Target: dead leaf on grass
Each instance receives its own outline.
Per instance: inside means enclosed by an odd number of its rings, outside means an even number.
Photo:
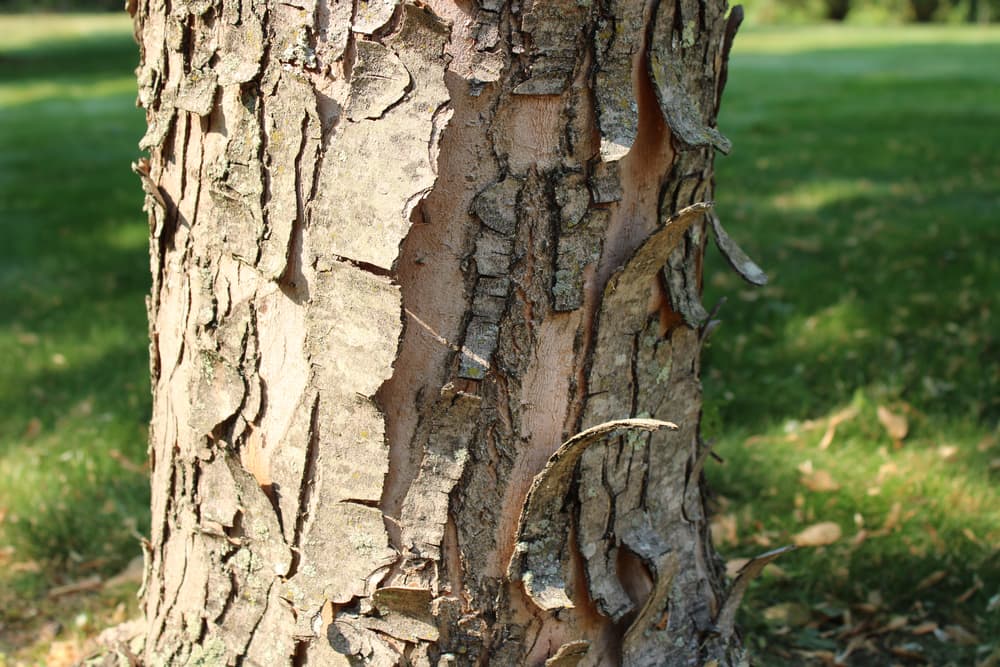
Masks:
[[[23,572],[30,573],[36,573],[41,571],[41,565],[34,561],[24,561],[20,562],[12,563],[9,568],[9,572],[14,573],[19,573]]]
[[[821,522],[808,527],[793,537],[793,541],[796,546],[805,547],[815,547],[829,545],[839,540],[842,535],[842,530],[838,523],[832,522]]]
[[[938,624],[932,621],[925,621],[911,628],[910,632],[914,635],[920,636],[932,633],[938,629]]]
[[[24,346],[33,346],[38,344],[40,339],[37,334],[29,332],[21,332],[16,334],[16,338],[19,343]]]
[[[735,514],[718,514],[713,517],[711,521],[710,526],[713,542],[717,545],[721,545],[729,543],[734,544],[738,543],[738,523]]]
[[[927,576],[918,583],[915,590],[920,591],[930,588],[941,582],[947,575],[947,571],[943,570],[938,570]]]
[[[23,434],[23,439],[29,441],[34,439],[42,432],[42,422],[37,417],[33,417],[29,421],[27,426]]]
[[[923,662],[927,661],[922,648],[919,644],[913,642],[909,642],[901,645],[889,647],[889,651],[896,657],[912,660],[917,660]]]
[[[81,580],[50,589],[47,594],[49,598],[54,598],[94,590],[100,588],[103,582],[100,576],[95,575]]]
[[[879,468],[876,479],[877,484],[881,484],[889,477],[898,473],[898,466],[893,462],[887,462],[882,464]]]
[[[63,628],[62,624],[58,621],[55,620],[44,623],[38,631],[37,637],[40,642],[49,642],[55,639],[62,630]]]
[[[841,489],[840,484],[836,482],[830,473],[824,470],[817,470],[803,476],[800,481],[809,490],[815,492],[832,492]]]
[[[808,662],[796,663],[797,664],[820,664],[826,667],[840,667],[836,661],[836,657],[833,651],[825,650],[796,650],[795,653]]]
[[[879,421],[885,429],[890,438],[895,442],[900,442],[907,436],[909,427],[908,420],[904,414],[898,413],[894,413],[884,406],[879,405],[877,409],[877,416]]]
[[[116,449],[113,449],[108,451],[108,456],[117,462],[124,470],[138,474],[145,475],[149,473],[146,465],[133,462],[133,461]]]
[[[1000,666],[1000,648],[997,648],[989,655],[981,661],[976,664],[976,667],[996,667]]]
[[[941,459],[947,462],[950,462],[955,460],[960,449],[955,445],[943,445],[937,448],[937,452]]]
[[[977,576],[975,576],[973,585],[956,598],[956,603],[963,604],[969,600],[975,593],[984,587],[983,581]]]
[[[83,656],[82,647],[80,641],[76,639],[61,641],[56,641],[51,644],[46,659],[46,665],[49,667],[70,667],[78,663]]]
[[[807,624],[811,619],[811,613],[808,607],[801,604],[790,602],[776,604],[763,610],[763,617],[770,623],[777,625],[787,625],[791,627],[801,627]]]
[[[979,641],[978,637],[968,630],[960,625],[954,624],[945,626],[944,631],[952,641],[959,645],[968,646],[978,645]]]
[[[883,634],[899,630],[907,626],[909,620],[906,616],[900,615],[896,615],[891,617],[888,623],[878,629],[876,633]]]
[[[978,538],[972,530],[968,528],[964,528],[962,531],[963,534],[967,539],[975,544],[979,545],[980,543]]]
[[[857,416],[860,410],[855,406],[850,406],[830,417],[824,434],[820,441],[818,446],[820,450],[827,450],[832,443],[835,435],[836,429],[840,424]]]
[[[852,653],[868,644],[868,640],[867,637],[861,636],[855,636],[849,641],[847,646],[843,652],[835,656],[835,664],[840,665],[845,665],[847,660]]]
[[[900,502],[895,502],[891,507],[888,513],[885,521],[880,531],[885,534],[890,532],[895,529],[900,522],[900,518],[902,514],[902,506]]]

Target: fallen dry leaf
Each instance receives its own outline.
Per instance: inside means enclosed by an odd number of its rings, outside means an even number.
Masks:
[[[39,344],[39,335],[29,332],[21,332],[15,335],[17,340],[21,345],[28,346],[33,346]]]
[[[851,606],[854,610],[862,614],[868,615],[872,615],[878,612],[879,610],[877,606],[871,603],[867,602],[863,602],[861,603],[857,603]]]
[[[62,624],[58,621],[50,621],[45,623],[44,623],[37,633],[38,639],[43,642],[50,642],[54,640],[62,630],[63,628]]]
[[[808,607],[797,603],[785,602],[766,608],[763,612],[764,619],[773,624],[787,625],[793,627],[800,627],[806,625],[811,619],[811,613]]]
[[[931,587],[941,582],[947,575],[947,571],[943,570],[938,570],[927,576],[918,583],[915,590],[920,591]]]
[[[949,462],[955,460],[959,450],[958,446],[952,445],[944,445],[939,447],[938,448],[937,453],[943,460]]]
[[[836,665],[845,665],[849,656],[857,650],[865,646],[868,642],[868,638],[863,636],[855,636],[849,641],[848,645],[843,652],[835,656],[834,660]]]
[[[35,573],[40,572],[42,568],[40,564],[34,561],[22,561],[20,562],[16,562],[11,564],[8,571],[12,573],[26,572]]]
[[[909,424],[905,415],[894,413],[884,406],[878,406],[877,411],[877,417],[891,439],[896,442],[902,441],[908,433]]]
[[[840,484],[835,481],[830,473],[824,470],[817,470],[803,476],[800,481],[809,490],[815,492],[832,492],[841,489]]]
[[[884,533],[890,533],[899,523],[900,517],[902,513],[902,506],[900,502],[896,502],[892,505],[881,530]]]
[[[49,598],[55,598],[76,593],[94,590],[101,587],[103,582],[100,576],[95,575],[81,580],[64,585],[55,587],[49,590],[47,594]]]
[[[116,449],[108,450],[108,456],[119,464],[126,471],[144,475],[149,473],[147,467],[143,464],[139,464],[132,461]]]
[[[877,474],[876,481],[878,484],[882,484],[887,478],[898,473],[898,466],[893,462],[886,462],[880,466]]]
[[[923,654],[921,645],[914,643],[908,643],[897,646],[891,646],[889,649],[892,654],[897,657],[925,662],[928,658]]]
[[[976,664],[976,667],[996,667],[1000,666],[1000,648],[997,648],[988,656]]]
[[[857,407],[851,406],[831,416],[823,436],[818,446],[822,450],[826,450],[832,443],[835,435],[836,429],[840,424],[857,416],[859,412]]]
[[[926,621],[919,624],[911,629],[911,633],[918,636],[931,633],[938,629],[937,623],[930,621]]]
[[[888,623],[877,630],[876,632],[882,634],[895,631],[904,628],[908,623],[908,617],[901,615],[895,615],[890,619]]]
[[[842,535],[842,530],[838,523],[832,522],[821,522],[808,527],[793,537],[793,541],[796,546],[805,547],[813,547],[829,545],[840,539]]]
[[[734,544],[738,543],[737,520],[734,514],[718,514],[713,517],[711,521],[710,526],[713,542],[717,545],[730,543]]]
[[[982,580],[976,575],[973,585],[956,598],[956,603],[963,604],[969,600],[977,591],[983,588],[984,584]]]
[[[70,667],[75,664],[83,657],[81,643],[75,639],[61,641],[56,641],[51,644],[46,659],[46,664],[50,667]]]
[[[980,644],[978,637],[963,627],[957,624],[945,626],[944,630],[947,634],[949,638],[959,645],[971,646]]]
[[[33,417],[29,421],[27,426],[23,434],[23,438],[26,440],[31,440],[37,437],[42,432],[42,422],[37,417]]]

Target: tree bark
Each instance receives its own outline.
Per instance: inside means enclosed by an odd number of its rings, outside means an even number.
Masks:
[[[153,502],[145,591],[145,665],[737,665],[746,660],[731,618],[745,584],[727,589],[708,531],[701,472],[709,447],[699,438],[701,345],[712,326],[699,298],[703,251],[710,232],[738,271],[755,283],[765,278],[726,235],[711,207],[714,152],[730,146],[715,127],[728,51],[742,12],[725,13],[725,0],[380,1],[131,0],[141,54],[139,98],[150,124],[141,145],[151,155],[136,165],[148,195],[153,283],[149,306],[154,407],[150,438]]]

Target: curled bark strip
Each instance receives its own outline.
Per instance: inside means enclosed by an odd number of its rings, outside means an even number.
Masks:
[[[728,79],[728,67],[730,54],[734,39],[737,32],[744,19],[744,10],[742,5],[735,5],[731,10],[727,20],[724,36],[722,52],[722,58],[718,78],[715,113],[718,114],[721,102],[721,98]]]
[[[552,657],[548,658],[545,662],[545,667],[575,667],[586,655],[589,650],[591,642],[588,640],[577,640],[563,644]]]
[[[734,631],[736,612],[752,580],[759,576],[765,567],[778,557],[795,549],[794,545],[789,545],[766,552],[750,560],[740,569],[715,622],[717,632],[725,639],[731,636]]]
[[[674,29],[675,19],[673,3],[660,3],[654,21],[648,52],[648,74],[653,82],[657,99],[665,120],[675,137],[689,147],[712,146],[724,153],[728,154],[732,146],[730,141],[711,125],[715,111],[700,102],[697,89],[686,79],[690,67],[685,61],[685,50],[691,52],[697,38],[695,33],[686,27],[682,38]]]
[[[568,577],[565,572],[570,516],[564,507],[566,498],[575,468],[582,454],[589,446],[635,430],[653,432],[664,428],[676,430],[677,426],[670,422],[651,419],[623,419],[606,422],[585,430],[566,441],[550,458],[544,469],[535,477],[523,506],[518,528],[517,544],[508,567],[508,578],[512,581],[522,581],[527,594],[538,607],[549,611],[574,607],[568,592]]]
[[[635,252],[609,280],[605,288],[601,305],[588,385],[591,396],[588,401],[587,422],[603,422],[620,415],[628,409],[621,399],[631,393],[633,385],[625,383],[623,379],[632,377],[632,346],[635,336],[644,330],[648,319],[648,307],[651,285],[678,246],[684,242],[684,234],[714,205],[709,202],[700,202],[682,209],[666,220]],[[669,286],[672,300],[676,299],[682,287]],[[690,318],[699,317],[699,311],[691,310]],[[679,310],[675,302],[674,311]]]
[[[733,269],[745,280],[750,283],[759,286],[767,285],[768,280],[767,275],[742,249],[728,234],[722,226],[718,216],[713,212],[708,216],[715,236],[717,246]]]

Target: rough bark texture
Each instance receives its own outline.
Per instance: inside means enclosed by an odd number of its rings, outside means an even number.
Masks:
[[[714,123],[738,11],[725,15],[725,0],[502,0],[403,2],[388,0],[131,0],[142,60],[137,75],[150,129],[140,144],[151,156],[136,165],[148,194],[153,285],[149,306],[154,407],[151,437],[153,516],[144,599],[147,634],[142,662],[151,665],[736,665],[746,661],[731,620],[743,584],[727,602],[723,571],[711,548],[700,475],[708,450],[699,437],[699,357],[709,318],[699,299],[702,256],[710,229],[737,270],[756,283],[764,277],[732,242],[711,210],[713,153],[730,147]]]

